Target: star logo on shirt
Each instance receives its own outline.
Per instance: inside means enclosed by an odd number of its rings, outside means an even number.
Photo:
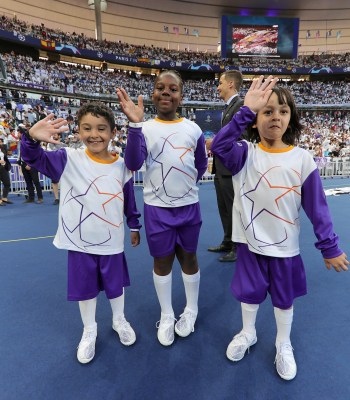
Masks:
[[[114,210],[121,207],[116,202],[124,202],[122,185],[119,180],[115,180],[117,189],[115,193],[104,190],[104,186],[110,188],[110,184],[107,184],[106,180],[110,180],[111,176],[100,176],[90,183],[86,190],[82,193],[75,195],[72,188],[68,191],[63,202],[62,207],[66,208],[65,213],[66,217],[62,222],[62,226],[68,239],[79,248],[81,248],[85,251],[89,246],[100,246],[105,244],[110,240],[111,236],[110,230],[120,227],[123,223],[123,215],[118,215]],[[95,232],[97,231],[102,232],[99,237],[96,237]]]
[[[179,175],[179,178],[184,177],[191,180],[195,180],[195,177],[188,173],[186,167],[186,158],[190,153],[194,153],[192,147],[178,146],[174,143],[174,136],[177,133],[173,133],[166,137],[161,137],[164,141],[160,151],[157,155],[150,155],[153,162],[159,164],[161,175],[156,183],[151,181],[155,195],[158,197],[157,192],[161,189],[163,189],[170,202],[175,201],[186,196],[189,192],[174,196],[173,191],[173,181],[169,186],[167,183],[168,178],[174,175]]]
[[[90,185],[85,193],[72,197],[69,201],[77,201],[81,206],[81,222],[88,218],[92,214],[99,218],[108,224],[116,227],[120,226],[121,222],[112,221],[109,214],[108,209],[114,199],[118,200],[123,202],[122,193],[122,186],[120,181],[116,180],[118,183],[121,189],[118,193],[111,193],[105,192],[100,190],[96,182],[100,178],[96,178]],[[89,202],[88,204],[92,203],[96,205],[95,206],[93,212],[85,203],[86,198],[89,198]]]
[[[280,183],[283,179],[283,173],[276,170],[283,167],[276,166],[263,173],[259,173],[261,176],[254,187],[241,193],[245,206],[250,207],[250,213],[248,221],[242,222],[244,230],[252,229],[254,233],[254,237],[264,245],[276,245],[282,243],[286,238],[286,231],[283,224],[289,224],[294,225],[299,216],[293,214],[289,206],[291,201],[299,204],[301,200],[301,177],[299,172],[293,170],[295,178],[295,183],[289,184]],[[278,225],[281,229],[269,235],[275,237],[274,243],[266,243],[263,238],[262,233],[266,227],[270,227],[275,230],[276,224],[276,219],[282,222]],[[263,227],[261,233],[258,227],[260,223]]]

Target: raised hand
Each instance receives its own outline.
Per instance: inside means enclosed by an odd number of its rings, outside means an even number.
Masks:
[[[245,96],[244,105],[248,107],[256,113],[262,109],[266,105],[271,94],[273,88],[277,82],[279,78],[274,78],[270,75],[269,77],[264,80],[264,76],[261,75],[259,78],[255,78],[252,83],[248,91]]]
[[[49,114],[48,116],[41,120],[31,127],[29,131],[29,135],[35,140],[49,143],[60,144],[61,142],[53,139],[52,136],[56,133],[61,133],[69,131],[66,120],[62,118],[55,119],[55,114]]]
[[[127,117],[129,121],[135,123],[142,122],[144,118],[144,114],[143,99],[141,95],[138,96],[138,103],[136,106],[130,98],[124,88],[117,88],[116,91],[122,110]]]

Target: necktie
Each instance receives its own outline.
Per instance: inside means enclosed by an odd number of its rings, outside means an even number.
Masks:
[[[224,107],[221,118],[221,123],[222,123],[224,116],[226,110],[228,106],[228,104],[225,104]]]

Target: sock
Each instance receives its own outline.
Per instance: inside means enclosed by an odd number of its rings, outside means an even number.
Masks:
[[[274,310],[275,317],[276,321],[277,331],[276,341],[276,345],[280,343],[289,343],[290,345],[290,336],[293,319],[293,305],[291,308],[286,310],[280,309],[275,307]]]
[[[124,297],[125,299],[124,292],[124,288],[123,290],[123,294],[120,296],[110,300],[109,299],[112,310],[113,316],[113,321],[117,321],[119,318],[123,318],[124,316]]]
[[[165,276],[157,275],[153,270],[153,276],[154,284],[158,299],[161,309],[161,314],[170,314],[174,315],[172,304],[172,272]]]
[[[198,312],[198,298],[199,292],[200,276],[200,272],[198,269],[198,272],[194,274],[190,275],[186,274],[182,271],[182,276],[185,290],[186,298],[186,308],[193,312],[197,314]]]
[[[257,313],[259,308],[259,304],[253,304],[241,303],[242,316],[243,326],[243,331],[253,336],[257,335],[256,334],[256,330],[255,325]]]
[[[79,301],[79,303],[80,312],[85,331],[97,331],[97,324],[95,319],[96,311],[97,298],[87,300],[81,301]]]

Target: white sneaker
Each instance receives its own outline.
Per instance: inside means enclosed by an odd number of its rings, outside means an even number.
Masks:
[[[121,343],[126,346],[129,346],[135,343],[136,339],[136,335],[135,332],[128,321],[126,320],[124,316],[117,318],[117,320],[113,320],[112,328],[118,333],[120,340]]]
[[[165,346],[168,346],[172,344],[174,340],[174,326],[176,319],[174,318],[174,314],[161,314],[161,319],[157,322],[156,326],[158,330],[157,336],[160,343]]]
[[[227,358],[234,362],[239,361],[244,357],[247,350],[249,354],[249,348],[257,342],[257,337],[255,334],[254,336],[243,331],[242,330],[239,334],[235,335],[230,343],[227,348],[226,354]]]
[[[79,362],[83,364],[88,363],[94,358],[95,354],[95,346],[97,334],[96,330],[91,331],[87,331],[84,329],[82,337],[78,347],[77,354],[77,358]]]
[[[187,337],[190,333],[194,332],[194,326],[196,321],[197,315],[197,313],[195,313],[185,308],[184,312],[180,315],[180,319],[178,321],[175,326],[175,331],[179,336],[183,337]]]
[[[291,380],[295,378],[297,372],[297,368],[293,353],[293,349],[290,343],[280,343],[276,345],[276,357],[275,359],[276,369],[280,377],[286,380]]]

